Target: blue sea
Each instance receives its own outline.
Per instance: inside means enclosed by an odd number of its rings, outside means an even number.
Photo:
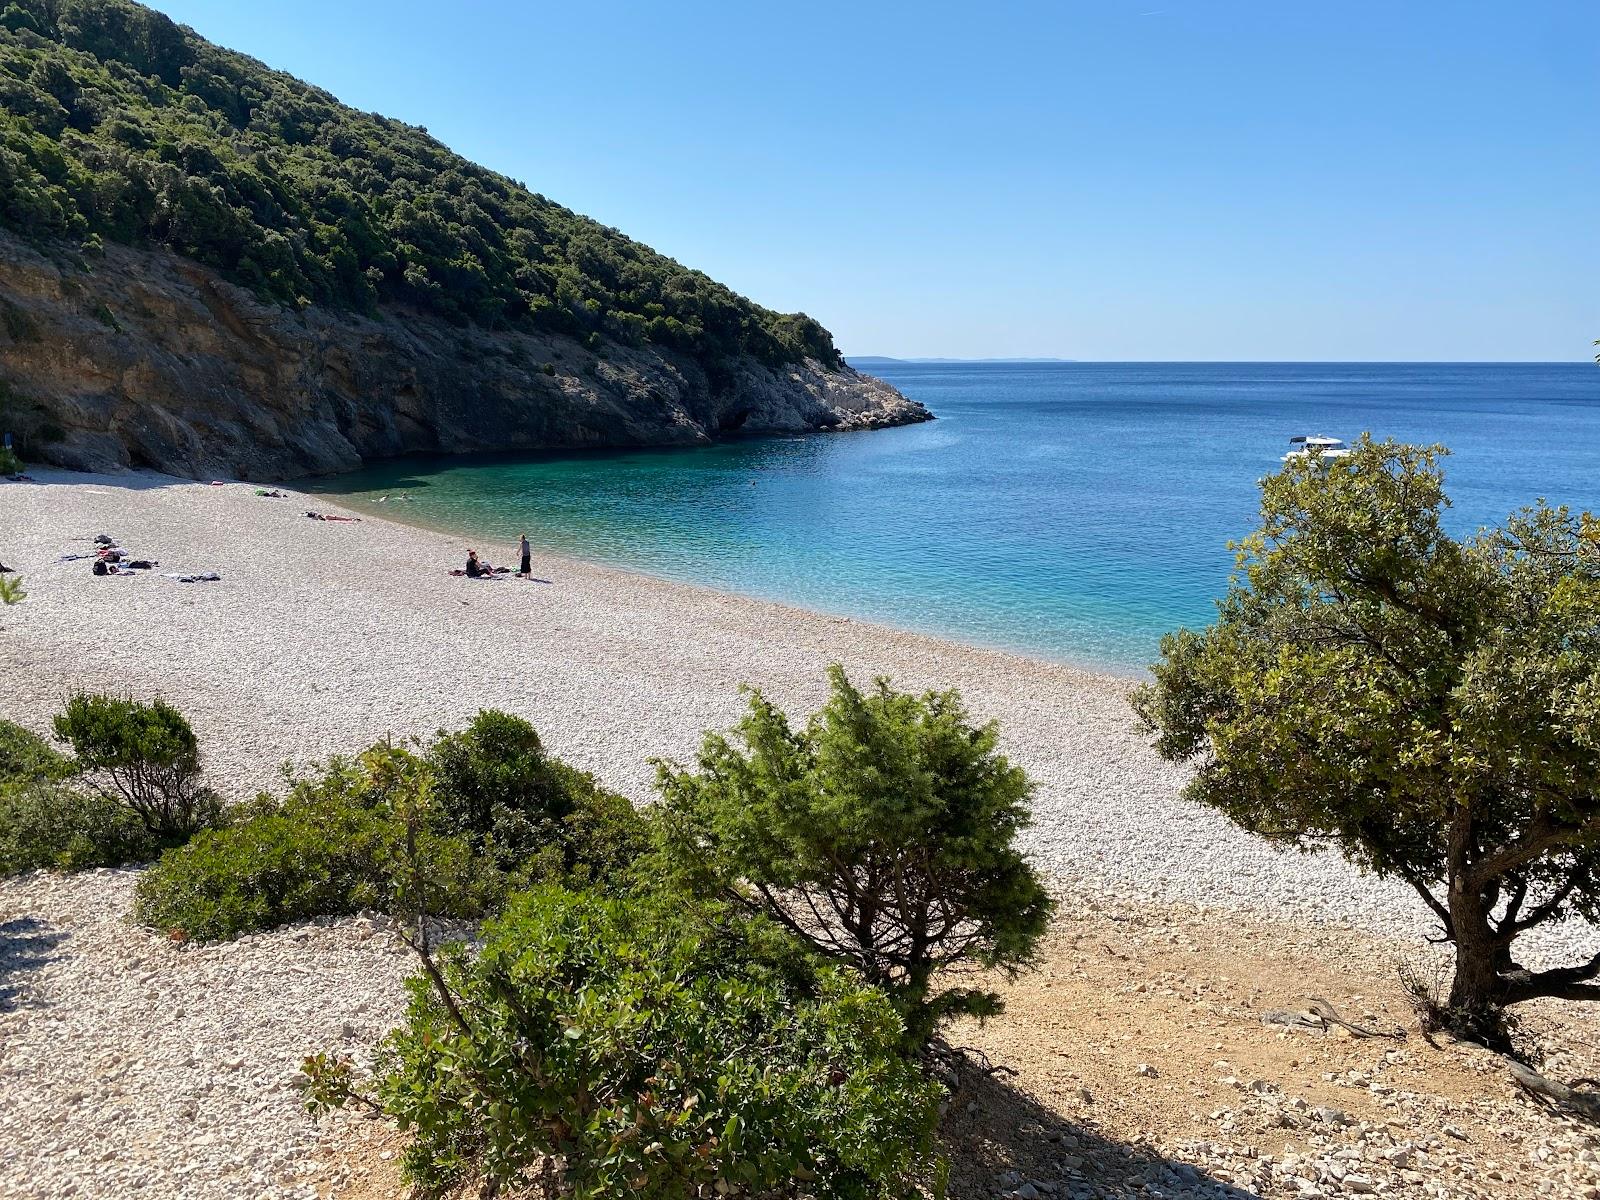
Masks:
[[[318,485],[358,504],[389,496],[384,515],[470,535],[491,561],[511,561],[516,535],[525,528],[537,547],[664,576],[1127,674],[1140,674],[1168,629],[1207,624],[1233,564],[1227,542],[1255,528],[1259,478],[1276,469],[1292,435],[1374,436],[1445,445],[1450,528],[1468,533],[1539,497],[1578,508],[1600,508],[1600,367],[1588,364],[1285,364],[893,363],[869,368],[935,411],[933,423],[877,432],[745,440],[703,448],[398,460]]]

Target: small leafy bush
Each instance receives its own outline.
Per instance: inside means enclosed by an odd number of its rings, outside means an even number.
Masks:
[[[427,753],[433,776],[433,797],[445,828],[469,838],[480,851],[491,845],[498,860],[508,867],[536,853],[555,837],[557,825],[573,807],[566,780],[557,761],[546,755],[535,728],[525,720],[497,710],[481,710],[465,730],[452,733],[441,731]]]
[[[370,908],[407,916],[417,907],[432,915],[475,917],[495,910],[508,892],[534,882],[557,880],[620,889],[629,885],[632,865],[651,845],[646,823],[626,799],[600,787],[593,777],[544,754],[536,733],[528,723],[500,712],[483,712],[464,731],[441,735],[422,753],[380,742],[353,761],[335,758],[311,772],[289,776],[285,797],[262,796],[232,812],[229,827],[209,831],[167,854],[140,882],[135,912],[139,920],[158,929],[180,929],[197,940],[224,938],[318,916],[347,914]]]
[[[43,738],[22,726],[9,721],[0,720],[0,781],[38,781],[67,779],[77,772],[77,766],[72,759],[60,753]]]
[[[635,871],[652,847],[651,825],[626,797],[602,788],[592,776],[561,763],[567,775],[573,807],[563,819],[557,840],[561,850],[560,878],[569,884],[611,891],[625,891],[636,885]]]
[[[482,1183],[486,1194],[544,1179],[572,1197],[799,1196],[855,1198],[905,1196],[932,1167],[930,1145],[938,1091],[900,1051],[903,1027],[884,995],[834,967],[814,965],[771,925],[686,902],[608,899],[547,884],[524,894],[484,929],[481,954],[454,947],[439,960],[436,979],[414,978],[407,1021],[380,1046],[375,1104],[415,1133],[403,1166],[423,1195],[439,1196],[472,1181]],[[349,1061],[318,1056],[307,1063],[313,1109],[351,1100]]]
[[[12,722],[0,721],[0,875],[41,868],[71,871],[153,858],[158,847],[133,811],[102,796],[77,789],[70,784],[78,765],[36,734]]]
[[[0,476],[6,476],[20,474],[24,469],[24,464],[14,451],[8,447],[0,446]]]
[[[169,845],[182,843],[199,830],[220,821],[220,801],[202,782],[198,743],[191,727],[178,710],[158,699],[148,704],[125,698],[77,692],[53,721],[56,737],[72,746],[87,780],[105,797],[131,808],[158,842]]]
[[[524,719],[495,710],[482,710],[463,731],[439,734],[425,755],[432,777],[430,794],[438,830],[468,838],[476,852],[490,856],[499,868],[525,881],[573,877],[578,882],[599,882],[619,877],[650,844],[644,821],[625,798],[602,788],[593,776],[547,754],[534,727]]]
[[[149,860],[159,848],[139,818],[124,806],[95,793],[84,792],[54,780],[22,780],[0,784],[0,875],[38,869],[72,871]]]
[[[201,833],[185,846],[167,852],[138,884],[134,916],[146,925],[203,940],[220,939],[314,917],[388,908],[406,847],[405,807],[425,798],[426,766],[405,750],[379,744],[352,763],[336,758],[309,774],[292,778],[286,798],[263,796],[237,810],[230,826]],[[477,916],[497,904],[505,885],[503,877],[463,839],[423,829],[416,853],[425,857],[442,886],[431,910],[442,915]]]

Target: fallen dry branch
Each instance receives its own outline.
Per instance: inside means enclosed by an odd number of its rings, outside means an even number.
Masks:
[[[1562,1107],[1578,1113],[1592,1120],[1600,1120],[1600,1093],[1578,1091],[1568,1086],[1549,1079],[1514,1061],[1507,1060],[1507,1065],[1513,1079],[1520,1088],[1538,1102],[1548,1107]]]
[[[1321,997],[1310,997],[1313,1012],[1325,1022],[1342,1027],[1357,1038],[1384,1038],[1398,1040],[1404,1040],[1407,1035],[1404,1028],[1396,1026],[1391,1030],[1378,1030],[1354,1024],[1344,1019],[1329,1001]]]
[[[1263,1014],[1262,1020],[1264,1024],[1310,1029],[1326,1033],[1334,1026],[1342,1027],[1355,1038],[1383,1038],[1399,1040],[1406,1038],[1406,1031],[1398,1026],[1391,1030],[1379,1030],[1355,1024],[1343,1018],[1329,1000],[1321,997],[1310,997],[1311,1007],[1307,1010],[1271,1010]]]

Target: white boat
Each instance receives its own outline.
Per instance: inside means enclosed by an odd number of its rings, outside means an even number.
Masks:
[[[1348,457],[1352,452],[1345,442],[1339,439],[1313,435],[1303,435],[1290,438],[1293,448],[1282,457],[1285,462],[1314,455],[1320,458],[1332,459]]]

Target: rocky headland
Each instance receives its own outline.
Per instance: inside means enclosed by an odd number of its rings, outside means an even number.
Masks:
[[[373,317],[312,304],[299,308],[264,301],[206,267],[167,251],[107,245],[102,256],[52,255],[0,231],[0,425],[13,431],[28,459],[89,471],[144,467],[188,477],[284,478],[354,469],[369,460],[419,452],[445,453],[694,443],[751,433],[870,429],[930,419],[930,412],[880,380],[812,359],[774,367],[749,356],[733,359],[715,381],[700,362],[663,347],[604,341],[594,349],[562,334],[488,330],[390,304]]]

